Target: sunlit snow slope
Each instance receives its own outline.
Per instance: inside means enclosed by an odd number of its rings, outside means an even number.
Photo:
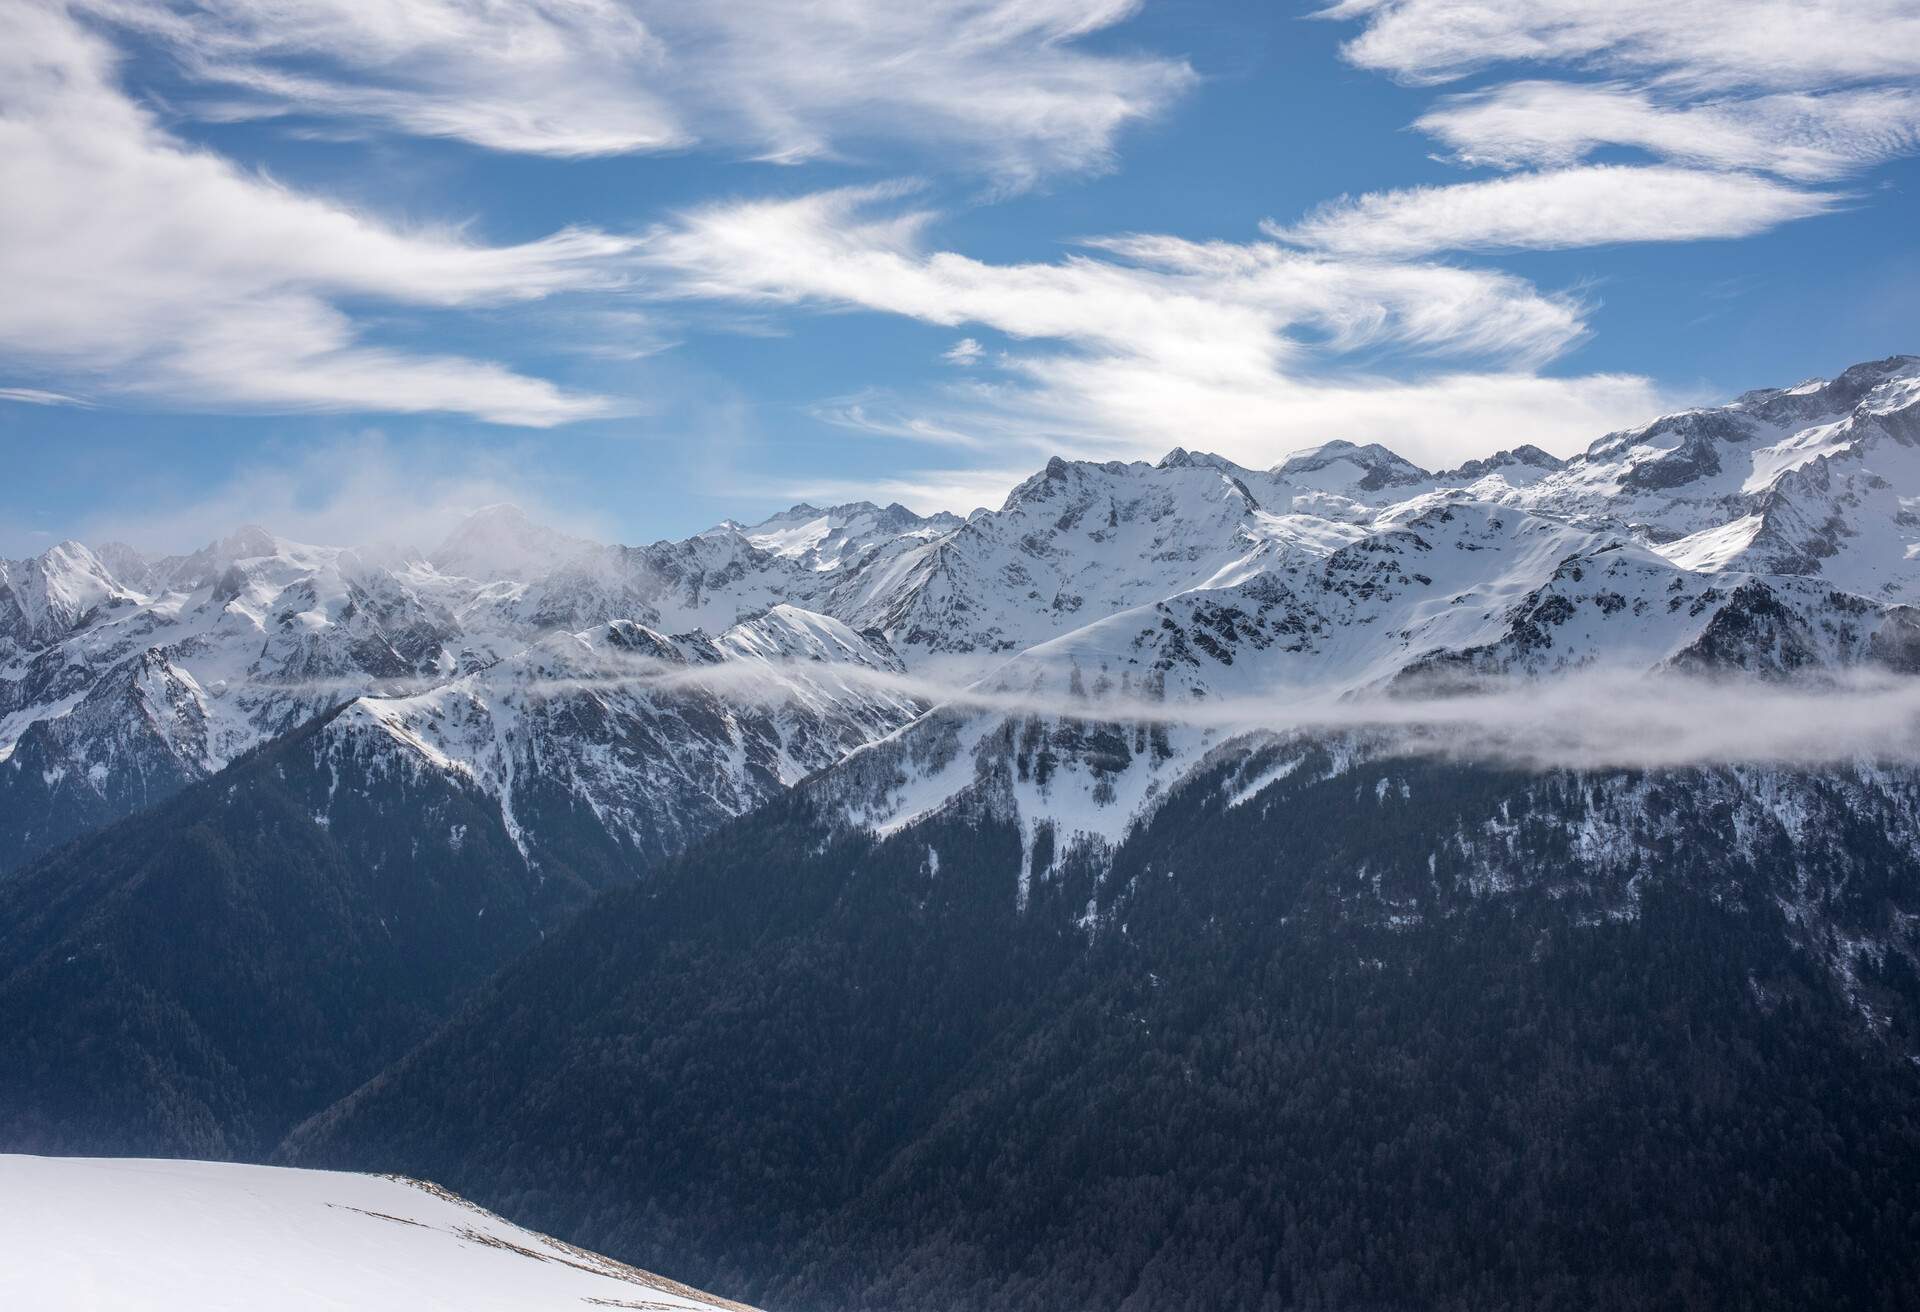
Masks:
[[[619,1308],[674,1312],[744,1307],[521,1228],[432,1185],[396,1177],[176,1160],[61,1158],[0,1155],[0,1307],[36,1312],[260,1312],[435,1312],[559,1312],[563,1309]]]

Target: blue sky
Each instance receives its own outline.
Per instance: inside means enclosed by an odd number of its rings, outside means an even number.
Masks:
[[[1176,443],[1261,465],[1328,437],[1380,441],[1436,467],[1528,440],[1566,453],[1612,426],[1920,346],[1920,3],[1902,0],[1349,0],[1331,10],[1217,0],[930,0],[923,4],[559,0],[511,9],[466,1],[0,0],[0,554],[25,554],[67,535],[184,549],[250,519],[309,540],[430,539],[463,510],[503,498],[602,537],[646,541],[807,500],[900,499],[922,510],[991,503],[1050,454],[1153,459]]]

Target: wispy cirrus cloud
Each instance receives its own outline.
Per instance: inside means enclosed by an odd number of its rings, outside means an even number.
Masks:
[[[632,247],[632,239],[580,228],[510,247],[479,245],[451,228],[402,228],[254,174],[172,136],[117,84],[118,52],[60,5],[32,0],[0,0],[0,286],[0,352],[44,370],[94,382],[90,390],[206,407],[458,412],[501,423],[542,426],[604,413],[611,404],[482,359],[370,345],[336,301],[353,296],[436,310],[495,305],[612,287],[620,278],[609,262]]]
[[[666,51],[639,14],[619,3],[585,0],[532,4],[468,3],[464,0],[317,0],[292,6],[259,0],[81,0],[87,10],[105,21],[161,39],[192,78],[219,89],[220,97],[197,106],[213,119],[297,113],[388,127],[411,135],[459,138],[491,149],[563,156],[586,156],[683,147],[694,138],[673,105],[656,87]]]
[[[1605,146],[1626,146],[1686,165],[1760,171],[1803,182],[1834,180],[1920,148],[1920,88],[1897,86],[1832,91],[1822,94],[1791,93],[1673,104],[1650,90],[1617,82],[1581,83],[1529,80],[1445,99],[1413,125],[1448,146],[1459,163],[1506,169],[1533,166],[1564,167],[1581,161]]]
[[[1806,190],[1754,174],[1662,166],[1588,165],[1464,183],[1378,192],[1329,202],[1293,225],[1267,224],[1270,234],[1289,243],[1345,254],[1398,257],[1471,249],[1555,249],[1625,242],[1679,241],[1747,237],[1789,221],[1826,213],[1847,199],[1835,193]]]
[[[1352,63],[1421,84],[1447,81],[1494,65],[1513,62],[1552,63],[1646,76],[1680,88],[1795,88],[1905,79],[1920,75],[1920,12],[1905,0],[1545,0],[1341,0],[1319,12],[1322,18],[1362,21],[1365,29],[1342,48]]]
[[[72,406],[86,408],[91,404],[85,400],[63,393],[44,389],[25,387],[0,387],[0,401],[5,401],[44,406]]]
[[[458,138],[492,149],[564,156],[604,155],[702,145],[787,161],[829,156],[881,139],[956,153],[1008,185],[1021,186],[1051,172],[1102,166],[1125,125],[1156,115],[1193,83],[1194,74],[1177,58],[1092,52],[1082,40],[1130,18],[1139,0],[854,0],[802,5],[775,0],[690,4],[674,0],[552,0],[534,6],[478,0],[319,0],[292,7],[269,0],[90,0],[96,13],[163,38],[192,76],[228,92],[217,113],[309,113],[378,124],[410,134]]]
[[[941,358],[947,363],[961,367],[969,367],[979,362],[984,354],[984,349],[979,341],[971,337],[963,337],[942,353]]]
[[[872,310],[948,327],[987,327],[1014,342],[991,358],[962,347],[967,375],[913,399],[872,395],[822,412],[851,427],[971,453],[1055,450],[1150,456],[1179,441],[1256,462],[1331,436],[1379,440],[1433,465],[1524,439],[1561,452],[1684,399],[1634,375],[1551,376],[1541,370],[1584,336],[1589,308],[1578,295],[1544,293],[1507,273],[1434,262],[1445,253],[1744,238],[1850,205],[1852,194],[1810,185],[1844,178],[1914,148],[1919,119],[1905,7],[1864,0],[1891,20],[1869,36],[1872,17],[1812,3],[1643,4],[1642,0],[1349,0],[1324,15],[1366,24],[1347,58],[1414,83],[1439,83],[1498,63],[1533,62],[1608,73],[1609,82],[1520,82],[1443,100],[1417,122],[1462,164],[1506,175],[1339,198],[1290,223],[1268,223],[1265,242],[1196,242],[1145,233],[1094,239],[1057,262],[993,265],[928,242],[936,218],[887,188],[705,206],[652,234],[642,260],[674,295],[821,311]],[[972,470],[935,467],[894,479],[896,492],[954,496]],[[1598,152],[1625,147],[1653,156],[1653,163],[1592,162]]]

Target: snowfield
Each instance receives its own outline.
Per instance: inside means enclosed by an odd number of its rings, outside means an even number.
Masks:
[[[616,1308],[669,1312],[708,1312],[744,1307],[513,1225],[431,1184],[401,1178],[196,1161],[0,1156],[0,1307],[28,1312],[390,1312],[521,1312]]]

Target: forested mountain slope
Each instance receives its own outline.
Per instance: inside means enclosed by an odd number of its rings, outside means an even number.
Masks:
[[[1895,1307],[1920,1276],[1920,1028],[1916,776],[1868,771],[1518,772],[1293,743],[1259,745],[1199,773],[1108,859],[1023,860],[1020,829],[988,805],[954,807],[883,838],[835,826],[799,797],[724,830],[649,890],[623,889],[515,965],[434,1039],[289,1140],[291,1160],[426,1172],[525,1221],[775,1306],[796,1309],[1673,1306],[1866,1307]],[[1045,870],[1021,897],[1020,871]]]

